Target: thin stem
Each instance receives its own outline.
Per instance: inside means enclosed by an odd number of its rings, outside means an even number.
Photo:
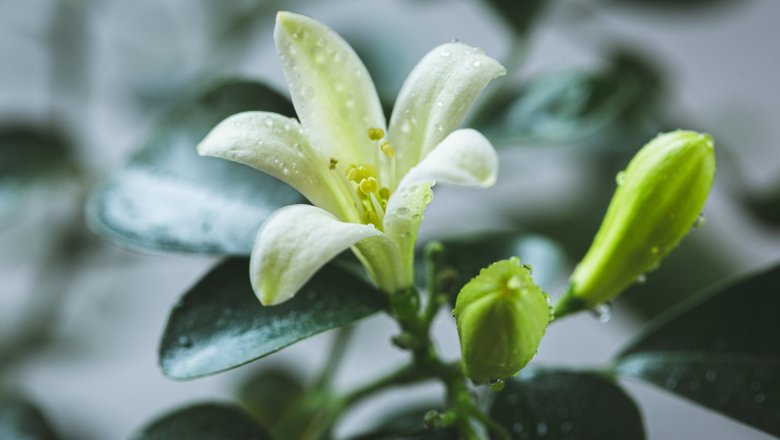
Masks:
[[[364,385],[342,396],[340,400],[342,401],[345,408],[353,405],[365,398],[375,393],[390,387],[406,385],[418,382],[429,380],[434,378],[434,376],[418,370],[417,366],[412,362],[374,381]]]
[[[338,329],[334,339],[325,365],[319,376],[315,382],[315,388],[322,389],[330,386],[337,371],[342,362],[354,332],[354,327],[349,326]]]

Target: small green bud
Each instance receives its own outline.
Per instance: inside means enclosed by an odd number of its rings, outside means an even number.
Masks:
[[[614,298],[630,285],[645,278],[645,273],[656,268],[667,254],[674,249],[696,222],[710,192],[716,168],[713,141],[709,135],[679,130],[658,136],[642,148],[631,161],[625,171],[618,174],[617,187],[600,228],[590,248],[571,276],[569,291],[556,306],[556,317],[587,308],[592,308]]]
[[[484,383],[514,375],[533,358],[551,317],[549,297],[533,280],[529,270],[516,258],[495,262],[483,270],[460,290],[453,313],[456,319],[461,346],[462,360],[466,375],[476,383]]]

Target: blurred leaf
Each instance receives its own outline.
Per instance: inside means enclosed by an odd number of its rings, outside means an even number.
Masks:
[[[512,26],[513,30],[519,34],[526,34],[535,20],[546,4],[546,0],[485,0],[498,14]]]
[[[632,55],[620,52],[614,55],[610,66],[600,71],[592,72],[572,71],[547,74],[530,79],[517,91],[508,93],[501,101],[494,104],[489,113],[482,115],[476,122],[489,138],[499,145],[513,144],[565,144],[582,143],[597,134],[603,136],[607,128],[622,129],[621,125],[635,124],[656,110],[661,90],[661,83],[658,73],[643,61]],[[598,137],[596,143],[609,143],[609,139]],[[621,139],[621,147],[626,148],[625,142]],[[628,146],[633,148],[633,144],[628,141]]]
[[[273,426],[281,420],[285,413],[289,411],[303,394],[305,389],[302,378],[290,372],[290,368],[266,368],[253,375],[239,387],[240,400],[253,416],[263,425],[273,431]]]
[[[227,259],[211,271],[182,297],[171,313],[160,347],[160,364],[165,375],[178,379],[190,379],[216,373],[236,367],[268,355],[294,343],[327,330],[344,326],[382,310],[385,305],[385,297],[373,286],[332,264],[323,268],[305,285],[293,299],[277,306],[263,307],[256,298],[250,286],[248,272],[248,258]]]
[[[71,147],[65,136],[56,130],[21,123],[19,124],[10,124],[0,127],[0,218],[10,214],[17,208],[33,185],[62,175],[75,169],[74,163],[71,154]]]
[[[29,440],[53,440],[57,439],[40,410],[28,402],[17,397],[5,396],[0,396],[0,439]]]
[[[518,378],[508,380],[505,389],[497,395],[490,413],[493,418],[512,432],[515,439],[526,440],[549,438],[560,440],[574,439],[581,440],[622,440],[627,439],[640,440],[645,438],[642,419],[639,410],[633,401],[616,383],[605,377],[594,373],[539,369],[521,373]]]
[[[351,440],[415,440],[419,439],[438,440],[454,440],[458,438],[457,433],[450,429],[446,429],[435,431],[428,429],[424,426],[425,415],[432,410],[441,410],[440,404],[433,403],[426,405],[414,404],[414,406],[405,408],[399,411],[392,411],[384,417],[384,420],[374,430],[351,438]]]
[[[753,215],[758,219],[767,225],[776,227],[780,226],[780,185],[776,185],[772,190],[759,194],[748,194],[745,198],[744,203]]]
[[[497,261],[517,256],[523,264],[530,264],[533,268],[533,277],[537,284],[546,289],[553,287],[554,283],[563,276],[563,271],[567,265],[567,260],[563,251],[557,243],[543,236],[535,235],[509,234],[496,234],[495,235],[468,237],[456,240],[442,242],[445,246],[445,263],[455,270],[458,275],[458,289],[472,278],[479,274],[480,270]]]
[[[768,270],[710,290],[693,298],[657,320],[619,355],[615,368],[619,374],[643,379],[755,427],[780,436],[780,346],[777,342],[780,326],[777,313],[780,308],[780,265]]]
[[[134,440],[168,440],[175,439],[198,440],[270,440],[271,436],[242,410],[232,405],[221,403],[201,403],[168,414],[156,420],[133,437]]]
[[[743,2],[732,0],[607,0],[607,3],[620,3],[633,4],[656,8],[669,8],[673,10],[695,10],[696,8],[705,7],[717,6],[725,4],[739,4]]]
[[[234,255],[249,255],[259,225],[277,208],[302,201],[301,195],[287,185],[259,171],[222,159],[197,156],[196,146],[211,128],[228,116],[242,111],[263,110],[290,115],[294,112],[288,100],[263,84],[244,80],[225,80],[182,100],[161,123],[139,154],[126,166],[110,175],[108,179],[94,190],[87,207],[87,219],[92,229],[101,236],[119,245],[131,248]]]

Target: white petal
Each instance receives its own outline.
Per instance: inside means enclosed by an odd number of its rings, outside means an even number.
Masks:
[[[385,119],[375,87],[365,67],[349,44],[329,28],[311,18],[287,12],[278,12],[275,33],[276,45],[290,89],[292,100],[299,118],[317,147],[343,162],[369,163],[374,165],[378,152],[378,147],[368,139],[368,128],[386,128]]]
[[[399,185],[398,191],[403,187],[423,182],[434,184],[438,181],[446,183],[469,186],[486,187],[492,186],[496,181],[498,166],[498,156],[492,144],[478,131],[471,129],[461,129],[453,132],[443,140],[416,166],[405,175]]]
[[[271,175],[287,183],[296,189],[314,204],[348,219],[348,214],[344,212],[352,203],[334,181],[332,174],[324,160],[313,150],[298,121],[275,113],[254,111],[236,114],[224,120],[214,128],[198,146],[199,155],[219,157],[247,165]]]
[[[263,305],[274,305],[289,300],[320,268],[337,255],[361,240],[383,234],[372,226],[342,222],[326,211],[309,205],[292,205],[280,209],[270,216],[258,232],[250,260],[250,280],[255,293]]]
[[[386,234],[395,240],[400,250],[405,265],[413,265],[414,247],[419,227],[426,207],[432,198],[432,187],[437,181],[461,185],[483,187],[492,186],[496,180],[498,165],[498,158],[495,150],[488,140],[477,131],[470,129],[461,129],[453,132],[438,145],[434,149],[429,155],[405,176],[389,199],[384,219],[383,226]]]
[[[403,176],[407,170],[422,159],[443,139],[460,125],[479,94],[492,79],[503,75],[507,72],[499,62],[483,54],[481,50],[459,43],[448,43],[435,48],[422,59],[411,73],[403,85],[391,117],[388,139],[396,151],[399,162],[397,169],[397,177]]]

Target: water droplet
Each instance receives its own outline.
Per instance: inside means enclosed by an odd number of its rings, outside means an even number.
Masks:
[[[524,427],[522,423],[520,422],[515,422],[512,427],[513,432],[518,433],[524,432],[523,431]]]
[[[308,100],[309,99],[313,98],[315,96],[316,92],[314,88],[310,86],[306,86],[301,89],[301,97]]]
[[[443,108],[444,104],[443,101],[438,101],[436,104],[437,107],[442,108]]]
[[[293,37],[296,39],[301,39],[305,38],[306,34],[305,31],[298,31],[293,34]]]
[[[451,56],[451,52],[446,50],[441,53],[441,57],[447,58]]]
[[[706,218],[704,214],[700,213],[697,217],[692,226],[693,228],[697,228],[702,226],[706,223]]]
[[[490,382],[490,387],[491,391],[495,392],[499,392],[503,390],[505,387],[505,381],[502,379],[497,379]]]
[[[308,300],[315,300],[317,297],[317,292],[312,290],[312,291],[307,292],[307,296],[306,294]]]
[[[700,387],[700,382],[696,380],[692,380],[689,384],[689,389],[692,391],[697,391]]]
[[[407,134],[411,132],[411,125],[408,120],[405,120],[402,125],[401,129],[404,134]]]
[[[624,182],[625,178],[625,171],[621,171],[617,173],[616,178],[616,182],[618,186],[622,186]]]
[[[757,393],[754,397],[754,401],[757,403],[762,403],[765,401],[766,397],[763,393]]]
[[[637,277],[636,282],[639,284],[644,284],[647,280],[647,278],[645,274],[642,274]]]
[[[546,435],[548,431],[548,427],[546,423],[544,422],[539,422],[537,425],[536,430],[538,435],[540,436],[544,436]]]
[[[564,422],[560,424],[560,431],[563,433],[567,433],[571,432],[573,428],[573,424],[571,422],[567,421]]]
[[[650,249],[651,254],[656,255],[660,253],[660,249],[656,246],[655,246]]]
[[[714,383],[717,379],[717,372],[713,370],[709,369],[705,371],[705,381],[709,383]]]
[[[474,67],[479,67],[481,66],[481,62],[479,60],[475,60],[470,64]]]
[[[444,127],[441,123],[437,123],[435,127],[438,132],[443,133],[444,131]]]
[[[611,319],[612,311],[612,303],[603,303],[595,307],[593,313],[601,323],[607,323]]]
[[[417,221],[421,219],[421,215],[416,213],[411,216],[411,218],[412,220]]]
[[[676,378],[672,377],[671,377],[666,380],[664,385],[667,389],[671,390],[675,390],[677,386],[678,382]]]
[[[322,37],[317,40],[316,45],[320,48],[325,48],[328,44],[328,42],[326,38]]]
[[[273,119],[269,117],[267,117],[266,119],[265,117],[264,123],[266,126],[270,128],[273,127],[274,123]]]
[[[192,342],[189,337],[188,337],[184,335],[178,337],[177,341],[179,345],[183,347],[188,348],[192,346]]]

